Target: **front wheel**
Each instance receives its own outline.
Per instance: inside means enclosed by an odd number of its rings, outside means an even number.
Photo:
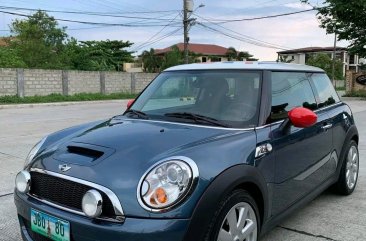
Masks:
[[[352,140],[349,144],[347,148],[347,153],[343,162],[343,163],[338,181],[335,185],[335,189],[339,194],[346,195],[350,195],[354,190],[356,186],[358,178],[359,166],[359,154],[358,147],[356,142]]]
[[[222,200],[216,212],[205,240],[213,241],[257,241],[259,233],[259,221],[258,208],[254,200],[250,195],[250,194],[243,190],[235,190],[229,197],[224,200]]]

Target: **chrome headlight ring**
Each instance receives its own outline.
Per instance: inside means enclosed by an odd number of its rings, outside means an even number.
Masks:
[[[197,165],[192,159],[182,156],[173,156],[162,160],[155,164],[144,173],[139,182],[137,189],[137,198],[140,205],[146,210],[152,212],[165,212],[179,205],[192,191],[194,187],[198,182],[199,172]]]

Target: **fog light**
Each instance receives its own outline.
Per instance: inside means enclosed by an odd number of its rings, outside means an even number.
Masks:
[[[102,208],[103,200],[101,195],[98,191],[94,190],[88,190],[90,191],[86,192],[82,200],[82,209],[83,211],[88,217],[95,218],[99,217],[102,213]]]
[[[16,177],[15,182],[16,188],[19,192],[24,193],[28,193],[30,188],[30,185],[31,177],[29,172],[22,170],[24,171],[19,172]]]

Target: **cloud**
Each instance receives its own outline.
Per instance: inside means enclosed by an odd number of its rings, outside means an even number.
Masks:
[[[300,2],[296,3],[288,3],[283,5],[286,6],[286,7],[300,10],[312,9],[313,7],[308,4],[303,3]]]
[[[288,16],[261,20],[237,22],[223,25],[225,27],[263,41],[291,48],[299,48],[311,46],[333,46],[333,35],[327,35],[324,29],[319,28],[315,11]],[[202,1],[206,6],[196,11],[198,15],[213,19],[228,19],[247,18],[291,12],[311,8],[307,5],[295,1],[291,3],[282,3],[278,1],[260,0],[256,1],[234,0],[210,0],[204,1],[194,0],[197,7]],[[45,6],[43,1],[37,0],[26,0],[19,4],[23,7],[57,9],[63,6],[72,6],[73,10],[91,11],[143,11],[147,8],[151,10],[163,10],[180,9],[183,1],[160,0],[151,5],[151,0],[138,0],[130,4],[127,0],[119,1],[114,10],[112,10],[112,0],[105,2],[96,9],[97,3],[77,2],[70,0],[65,0],[61,3],[51,1]],[[79,40],[121,40],[133,42],[136,46],[146,41],[163,27],[130,28],[122,27],[106,27],[73,31],[68,31],[69,35],[75,37]],[[239,50],[248,51],[262,60],[276,60],[278,50],[256,46],[240,41],[232,39],[218,33],[213,33],[195,25],[190,32],[191,43],[200,43],[215,44],[227,47],[232,46]],[[111,22],[124,22],[128,21],[124,19],[91,17],[60,14],[51,14],[61,18],[68,18],[88,21]],[[182,30],[176,36],[172,36],[147,47],[144,49],[166,47],[183,41]],[[60,24],[68,25],[69,29],[74,28],[87,28],[93,26],[60,22]],[[14,17],[7,15],[2,18],[3,26],[9,24]],[[172,31],[176,27],[167,27],[159,36]],[[340,42],[339,46],[347,46],[347,42]],[[209,25],[223,31],[228,31],[213,25]],[[316,4],[316,0],[311,0],[311,4]],[[164,16],[164,18],[173,18],[173,16]],[[145,6],[139,10],[138,6]],[[205,21],[197,17],[199,21]]]

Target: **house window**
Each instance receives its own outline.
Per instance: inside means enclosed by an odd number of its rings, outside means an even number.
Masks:
[[[355,54],[354,56],[353,54],[349,56],[349,64],[355,64]]]
[[[203,63],[207,62],[207,58],[206,57],[202,57],[202,61]]]

